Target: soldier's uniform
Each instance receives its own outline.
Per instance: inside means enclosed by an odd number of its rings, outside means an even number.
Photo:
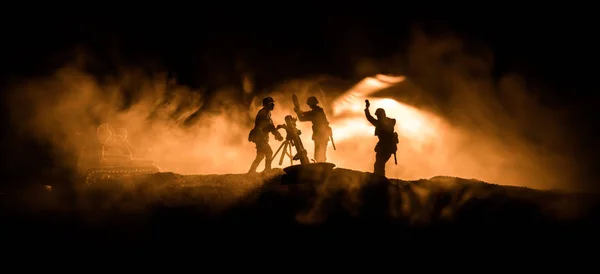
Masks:
[[[394,128],[396,124],[396,120],[391,118],[386,117],[385,112],[382,108],[377,109],[375,113],[378,119],[375,119],[370,113],[368,108],[365,108],[365,114],[367,119],[375,128],[375,135],[380,139],[375,148],[376,158],[374,166],[374,173],[380,175],[385,176],[385,165],[392,155],[397,152],[398,136],[394,131]]]
[[[326,157],[327,145],[330,137],[332,133],[325,113],[323,109],[319,106],[317,106],[318,102],[316,97],[308,97],[307,103],[311,108],[311,110],[304,112],[299,110],[295,110],[298,116],[299,121],[312,121],[312,132],[313,130],[312,139],[314,142],[314,160],[317,162],[326,162]]]
[[[271,133],[275,136],[277,140],[283,140],[283,138],[276,128],[271,118],[271,111],[274,106],[274,100],[270,97],[263,98],[263,107],[258,112],[255,118],[255,123],[254,128],[249,132],[248,141],[256,143],[256,156],[250,168],[249,173],[255,172],[260,162],[265,158],[265,171],[269,170],[271,167],[273,152],[268,143],[269,139],[269,133]]]

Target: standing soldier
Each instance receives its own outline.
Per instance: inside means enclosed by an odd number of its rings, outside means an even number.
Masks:
[[[376,119],[370,114],[369,108],[370,104],[368,100],[365,100],[366,104],[365,113],[367,119],[375,128],[375,136],[378,136],[379,140],[375,148],[376,156],[376,160],[374,166],[374,173],[385,177],[385,165],[393,153],[396,162],[396,157],[397,145],[399,141],[397,133],[393,131],[397,120],[387,117],[384,109],[379,108],[375,111]]]
[[[304,112],[300,110],[298,106],[295,106],[294,110],[298,116],[298,120],[303,122],[306,121],[312,121],[312,131],[313,129],[312,139],[314,142],[314,160],[317,162],[326,162],[326,156],[327,144],[332,133],[331,129],[324,110],[318,105],[318,101],[316,97],[312,96],[307,99],[306,103],[312,110]]]
[[[273,152],[268,143],[269,139],[269,132],[273,134],[278,141],[282,141],[283,137],[277,130],[271,118],[271,111],[273,110],[275,105],[272,97],[265,97],[262,101],[262,107],[258,112],[255,119],[255,125],[249,134],[248,141],[256,143],[256,156],[250,168],[249,173],[255,173],[260,162],[265,158],[265,168],[263,172],[271,169],[271,165]]]

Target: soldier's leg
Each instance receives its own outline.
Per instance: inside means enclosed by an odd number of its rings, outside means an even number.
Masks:
[[[314,157],[315,161],[318,162],[326,162],[326,158],[327,142],[315,142]]]
[[[255,173],[257,168],[260,163],[265,157],[265,155],[260,146],[259,143],[256,143],[256,156],[250,167],[249,173]]]
[[[264,171],[267,171],[271,169],[271,164],[273,156],[273,152],[269,144],[265,141],[263,145],[263,151],[265,158],[265,167]]]
[[[250,173],[255,173],[258,166],[263,159],[264,159],[265,155],[257,150],[257,153],[255,158],[251,165],[249,172]]]
[[[374,166],[374,173],[383,176],[385,176],[385,166],[387,162],[390,158],[392,154],[387,152],[376,152],[376,160]]]

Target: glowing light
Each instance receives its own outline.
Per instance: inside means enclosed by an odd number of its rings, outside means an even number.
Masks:
[[[402,76],[398,77],[378,75],[375,77],[369,77],[362,80],[333,102],[333,108],[334,116],[344,114],[343,118],[335,118],[332,127],[335,133],[335,139],[341,142],[360,136],[373,136],[374,130],[373,126],[365,119],[364,108],[365,110],[365,101],[368,95],[391,86],[396,83],[400,83],[406,79]],[[375,99],[370,99],[370,110],[372,116],[377,108],[384,108],[388,117],[396,119],[396,130],[401,138],[409,141],[407,145],[413,146],[414,149],[420,151],[425,144],[432,141],[439,135],[436,127],[439,121],[434,117],[415,108],[389,98],[379,98]]]
[[[387,88],[404,80],[404,77],[393,77],[381,75],[374,77],[368,77],[360,81],[347,91],[333,103],[333,112],[335,116],[347,111],[352,112],[357,112],[362,110],[364,106],[364,100],[366,96],[374,93],[380,90]]]
[[[380,74],[378,74],[374,77],[377,79],[384,82],[396,84],[404,81],[405,80],[405,76],[392,76]]]

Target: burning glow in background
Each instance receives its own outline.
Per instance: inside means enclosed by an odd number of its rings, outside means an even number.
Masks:
[[[283,124],[285,115],[294,114],[291,96],[295,92],[299,97],[302,110],[307,111],[306,97],[315,95],[328,114],[337,148],[328,145],[327,159],[338,167],[372,172],[375,159],[374,147],[377,141],[374,130],[364,116],[365,99],[370,99],[372,115],[378,107],[384,108],[388,116],[397,120],[396,130],[400,137],[397,154],[398,166],[391,157],[386,168],[388,177],[410,180],[443,175],[472,178],[499,184],[517,185],[538,188],[565,188],[574,177],[568,158],[549,153],[534,144],[523,141],[515,129],[503,124],[490,131],[484,128],[458,126],[444,117],[440,117],[391,98],[376,98],[377,91],[403,83],[406,79],[401,76],[375,75],[364,79],[334,98],[327,92],[316,92],[310,88],[315,86],[315,80],[291,80],[261,95],[254,95],[254,104],[248,108],[239,102],[240,92],[225,88],[218,91],[216,97],[206,98],[199,92],[171,83],[163,75],[151,78],[134,72],[124,72],[121,78],[102,82],[74,67],[66,67],[58,70],[52,77],[32,80],[13,89],[11,100],[11,117],[20,127],[16,130],[23,134],[31,135],[51,145],[56,161],[64,165],[72,165],[82,144],[94,138],[84,132],[94,132],[99,122],[109,122],[116,128],[123,127],[128,130],[135,156],[153,159],[162,170],[184,174],[207,174],[246,173],[255,155],[254,144],[246,141],[263,96],[272,96],[276,103],[272,117],[276,125]],[[485,104],[472,98],[485,96],[474,91],[490,89],[489,81],[464,80],[465,76],[459,69],[442,67],[457,93],[465,95],[455,106],[468,116],[479,119],[480,123],[503,121],[500,112],[487,113],[493,103]],[[418,51],[430,49],[439,51],[440,46],[430,47],[418,44],[426,42],[417,39],[411,53],[414,70],[422,75],[436,75],[429,60],[421,60],[433,56]],[[499,84],[508,86],[512,100],[520,105],[515,111],[531,110],[529,102],[508,78]],[[314,157],[311,124],[298,122],[302,139],[310,157]],[[137,84],[135,91],[131,92],[130,104],[123,108],[125,86],[133,82]],[[252,81],[245,77],[243,94],[251,94]],[[273,160],[273,168],[289,166],[289,159],[279,166],[279,156]],[[475,67],[483,66],[480,61],[468,59],[460,60]],[[270,144],[274,153],[281,143],[271,137]],[[198,118],[186,124],[199,109],[205,109]],[[517,116],[522,118],[535,117],[530,114]]]
[[[330,119],[335,138],[343,149],[348,147],[354,148],[357,156],[373,161],[370,166],[363,163],[358,164],[349,157],[336,157],[337,151],[329,151],[328,155],[336,163],[344,163],[343,166],[360,170],[373,171],[374,148],[378,138],[374,135],[374,128],[366,119],[364,111],[365,107],[365,100],[369,99],[371,116],[377,108],[384,108],[387,116],[396,119],[396,130],[401,141],[397,156],[403,157],[402,152],[408,149],[421,153],[434,143],[439,142],[444,125],[440,118],[389,98],[370,99],[368,96],[380,90],[402,82],[406,78],[378,75],[374,77],[367,77],[358,83],[333,102],[332,107],[333,117]],[[398,177],[402,175],[410,177],[406,179],[418,179],[428,175],[421,173],[410,174],[409,170],[399,170],[392,157],[386,167],[388,176]],[[371,149],[360,149],[365,147]]]

